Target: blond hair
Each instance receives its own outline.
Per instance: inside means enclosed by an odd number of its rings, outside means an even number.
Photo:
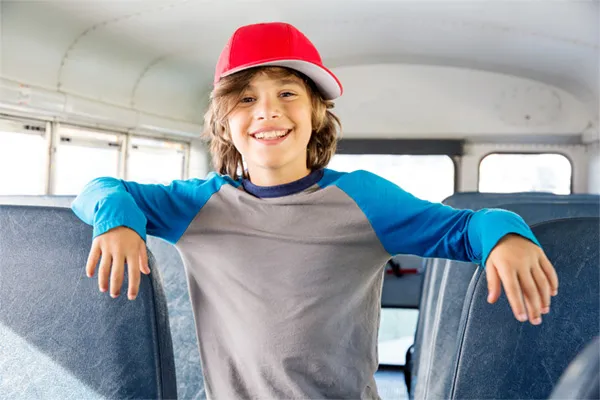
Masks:
[[[239,72],[227,77],[222,78],[211,93],[209,106],[204,118],[204,130],[203,137],[210,142],[210,151],[214,168],[219,173],[230,176],[234,179],[248,178],[247,173],[244,169],[242,156],[234,146],[227,121],[227,117],[239,102],[244,91],[256,74],[265,73],[270,77],[283,78],[291,75],[301,78],[311,99],[312,111],[312,133],[307,148],[307,168],[314,170],[326,167],[337,148],[338,134],[341,130],[341,121],[330,110],[335,106],[331,100],[324,100],[313,81],[304,75],[294,70],[278,67],[258,67]]]

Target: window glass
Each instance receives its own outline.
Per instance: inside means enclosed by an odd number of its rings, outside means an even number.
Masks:
[[[551,192],[557,194],[571,194],[572,167],[570,162],[565,156],[558,154],[490,154],[481,161],[479,169],[479,192],[495,192],[504,193],[534,191]]]
[[[54,179],[54,195],[77,195],[88,182],[95,178],[107,176],[114,177],[119,177],[120,153],[122,140],[120,135],[90,131],[81,129],[60,127],[59,138],[56,148]]]
[[[328,168],[343,172],[349,172],[362,169],[376,174],[398,185],[408,192],[422,199],[431,201],[440,202],[454,193],[455,167],[450,157],[443,155],[371,155],[337,154],[332,159]]]
[[[419,310],[415,309],[389,308],[382,308],[381,313],[381,320],[378,341],[379,363],[382,365],[396,365],[401,366],[405,365],[405,356],[408,349],[413,343],[416,329]]]
[[[185,160],[186,145],[180,143],[133,137],[130,141],[130,146],[128,158],[127,175],[127,179],[142,183],[156,183],[167,184],[176,179],[183,179],[183,175]]]
[[[0,128],[0,172],[0,195],[43,195],[45,191],[45,186],[47,155],[47,147],[45,135],[45,130],[30,133],[6,131]]]

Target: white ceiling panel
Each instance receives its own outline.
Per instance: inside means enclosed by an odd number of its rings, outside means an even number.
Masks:
[[[576,124],[568,117],[570,127],[597,121],[600,29],[598,1],[495,1],[307,0],[173,0],[12,1],[0,0],[2,28],[0,70],[1,76],[15,81],[73,94],[94,100],[193,123],[200,123],[217,58],[224,44],[239,25],[265,21],[285,21],[296,25],[316,44],[328,66],[336,70],[359,66],[352,75],[355,80],[368,79],[382,64],[402,66],[423,65],[492,73],[494,86],[502,75],[537,81],[571,97],[585,110]],[[386,85],[380,82],[383,86],[370,95],[385,94]],[[403,88],[403,77],[399,76],[395,87]],[[414,123],[401,131],[414,129]]]

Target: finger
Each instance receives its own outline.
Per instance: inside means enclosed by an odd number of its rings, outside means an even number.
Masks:
[[[102,253],[100,247],[97,242],[93,242],[87,261],[86,266],[86,273],[88,277],[93,277],[96,267],[100,259]]]
[[[98,280],[99,290],[102,292],[106,292],[108,289],[108,285],[112,258],[108,252],[103,252],[98,273]]]
[[[147,249],[145,243],[142,242],[140,255],[142,271],[146,274],[150,274],[150,271],[148,263]]]
[[[113,262],[112,269],[110,277],[110,289],[111,297],[115,298],[120,295],[121,288],[123,280],[124,270],[124,256],[118,254],[113,257]]]
[[[534,321],[533,312],[534,307],[529,299],[530,298],[525,297],[524,299],[526,306],[530,322]]]
[[[543,254],[540,260],[540,263],[544,272],[546,275],[550,285],[550,290],[552,295],[554,296],[558,294],[558,285],[559,287],[558,277],[555,269],[545,254]]]
[[[488,302],[492,304],[497,301],[501,294],[501,282],[499,277],[498,272],[492,263],[486,270],[487,281],[488,285]]]
[[[534,325],[539,325],[541,322],[541,301],[540,294],[537,287],[532,275],[531,271],[526,271],[519,275],[519,279],[523,293],[523,296],[528,304],[528,310],[529,318],[530,322]]]
[[[138,263],[139,261],[140,269],[140,270],[143,274],[148,275],[150,271],[149,270],[147,265],[146,264],[143,256],[142,253],[140,253]]]
[[[517,320],[523,322],[527,320],[527,314],[523,300],[521,288],[516,272],[508,273],[509,269],[505,266],[500,265],[497,269],[505,290],[506,295],[512,310]]]
[[[533,268],[532,273],[533,278],[535,282],[539,292],[541,300],[541,314],[548,314],[550,310],[551,300],[551,293],[550,284],[546,275],[540,266]]]
[[[137,256],[129,257],[127,258],[128,272],[128,280],[129,284],[128,291],[128,300],[134,300],[137,296],[138,292],[140,283],[140,263],[139,261],[140,257],[136,255]]]

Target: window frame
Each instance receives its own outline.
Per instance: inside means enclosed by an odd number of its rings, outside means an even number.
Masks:
[[[117,143],[108,140],[78,137],[78,135],[73,135],[73,141],[69,140],[65,145],[76,145],[80,143],[85,147],[100,148],[104,146],[95,146],[96,143],[108,143],[109,146],[116,147],[117,144],[121,152],[127,135],[121,132],[90,128],[81,126],[62,124],[57,124],[55,129],[56,133],[57,145],[62,143],[62,136],[69,137],[68,133],[61,133],[61,129],[79,131],[83,133],[81,136],[92,135],[97,135],[116,136],[117,140]]]
[[[27,118],[0,113],[0,130],[10,133],[22,134],[39,136],[45,141],[44,154],[45,159],[44,163],[45,167],[45,171],[43,171],[43,184],[42,195],[48,195],[50,182],[51,145],[52,129],[52,123],[43,119]]]
[[[136,134],[131,134],[127,136],[129,136],[126,144],[126,153],[124,157],[126,162],[125,171],[125,178],[123,179],[128,179],[128,168],[129,156],[130,152],[133,148],[134,144],[133,143],[135,139],[150,140],[158,142],[169,143],[177,144],[182,146],[183,158],[181,169],[181,174],[179,179],[187,179],[189,175],[189,171],[191,151],[191,143],[187,141],[168,138],[160,138]]]
[[[192,145],[193,138],[173,137],[166,135],[153,135],[134,130],[122,130],[65,122],[45,118],[23,117],[0,112],[0,128],[8,132],[39,135],[46,140],[44,155],[46,158],[44,176],[44,187],[42,196],[54,195],[56,183],[56,158],[59,145],[81,145],[92,148],[105,148],[102,140],[87,140],[77,135],[71,135],[71,140],[64,142],[61,138],[70,136],[68,130],[81,131],[84,137],[87,133],[99,135],[116,136],[119,148],[118,177],[125,180],[127,175],[127,162],[129,151],[129,143],[132,138],[137,138],[178,144],[183,146],[182,179],[188,179],[189,175]],[[115,146],[112,140],[106,142],[110,146]],[[37,129],[27,129],[32,126]]]
[[[454,166],[454,183],[453,192],[458,193],[460,185],[459,178],[461,175],[461,159],[465,154],[465,140],[447,139],[363,139],[352,138],[339,140],[335,155],[411,155],[415,156],[424,155],[444,155],[449,157]]]
[[[52,156],[50,168],[51,183],[49,186],[47,195],[59,195],[56,193],[57,183],[57,165],[59,146],[76,146],[94,149],[103,149],[112,148],[116,150],[118,154],[117,171],[117,177],[121,178],[123,175],[124,158],[123,150],[128,139],[128,134],[122,132],[71,124],[53,123],[52,130]],[[106,138],[98,138],[98,136],[106,136]],[[75,131],[74,134],[68,131]]]
[[[446,155],[451,157],[464,155],[464,140],[434,139],[379,139],[343,139],[338,142],[338,148],[336,154],[384,154],[407,155]]]
[[[370,152],[366,153],[353,153],[337,152],[333,155],[371,155],[375,156],[380,155],[396,155],[400,156],[404,155],[409,156],[447,156],[452,163],[453,167],[453,194],[457,193],[459,189],[459,183],[460,170],[459,172],[460,165],[459,156],[453,156],[445,154],[420,154],[404,153],[400,154],[396,153],[374,153]]]
[[[81,145],[86,147],[104,149],[106,145],[110,147],[118,148],[119,158],[117,169],[119,179],[127,179],[128,173],[128,163],[130,151],[133,146],[132,142],[137,138],[144,140],[150,140],[158,142],[174,143],[182,146],[183,156],[183,160],[181,168],[181,178],[176,179],[188,179],[191,153],[191,142],[178,138],[152,136],[133,131],[128,132],[91,127],[73,124],[51,123],[52,149],[52,163],[49,167],[49,172],[52,176],[51,180],[52,182],[45,195],[51,195],[55,193],[56,177],[56,171],[55,167],[57,150],[59,145]],[[94,138],[86,139],[85,136],[88,135],[103,135],[116,137],[116,141],[107,138],[107,140]],[[71,135],[71,140],[67,141],[62,139],[70,136],[68,130],[80,131],[82,135]]]
[[[574,181],[575,169],[573,161],[571,157],[567,154],[559,150],[557,151],[544,152],[538,151],[492,151],[484,153],[481,157],[478,162],[477,173],[477,192],[480,192],[481,170],[481,165],[484,159],[491,155],[559,155],[564,157],[569,163],[571,167],[571,170],[569,186],[569,194],[574,194]]]

